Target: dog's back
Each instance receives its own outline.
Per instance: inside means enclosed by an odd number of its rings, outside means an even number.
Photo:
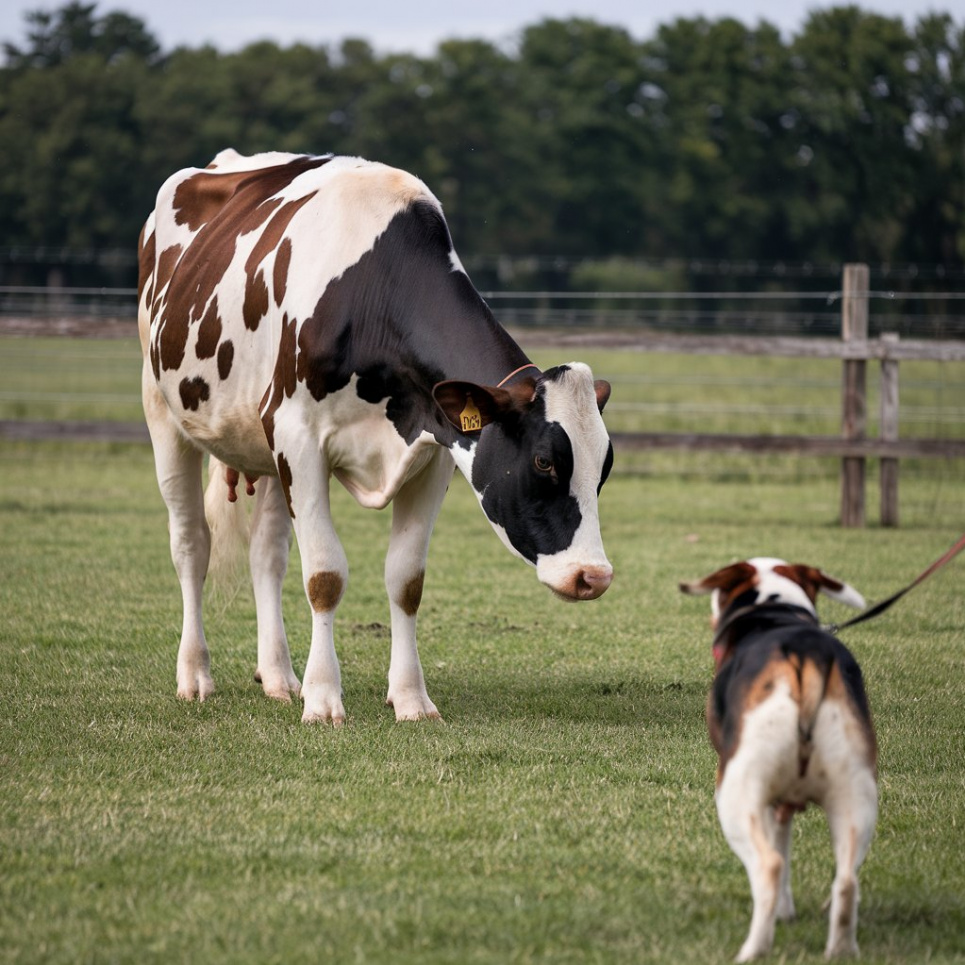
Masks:
[[[832,635],[804,622],[796,608],[773,604],[758,608],[730,629],[728,645],[708,699],[707,716],[711,739],[719,755],[718,786],[737,755],[753,757],[760,781],[766,778],[775,804],[801,808],[811,801],[823,805],[826,794],[844,769],[863,768],[876,775],[877,747],[861,670],[850,651]]]

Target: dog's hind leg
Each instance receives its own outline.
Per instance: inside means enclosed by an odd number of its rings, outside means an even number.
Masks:
[[[877,797],[874,779],[870,773],[854,775],[849,788],[825,803],[836,861],[836,874],[832,885],[828,939],[825,954],[827,958],[858,954],[856,935],[859,897],[858,872],[870,845],[877,814]]]
[[[774,845],[781,857],[783,862],[776,909],[776,916],[778,921],[789,921],[794,919],[796,915],[790,879],[790,846],[793,815],[788,813],[784,815],[776,815],[774,822]]]
[[[750,882],[753,901],[752,919],[747,937],[736,958],[736,962],[745,962],[768,953],[773,943],[777,908],[784,864],[783,857],[773,844],[769,823],[772,819],[761,794],[750,790],[744,782],[728,771],[717,793],[717,806],[723,832],[732,849],[744,865]]]

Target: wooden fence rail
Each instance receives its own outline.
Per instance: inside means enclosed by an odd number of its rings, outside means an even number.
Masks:
[[[728,356],[758,356],[841,360],[842,366],[842,428],[840,436],[619,432],[611,433],[615,448],[633,451],[655,450],[704,451],[767,455],[782,454],[841,458],[841,525],[864,526],[866,460],[880,459],[881,525],[898,525],[898,471],[900,458],[965,458],[965,440],[899,438],[899,366],[902,361],[965,362],[965,339],[943,341],[900,339],[896,333],[884,333],[877,339],[868,339],[869,269],[861,264],[844,265],[841,294],[841,339],[743,335],[679,335],[650,331],[635,332],[602,328],[591,331],[556,330],[525,328],[514,333],[527,348],[545,347],[583,349],[598,348],[633,352]],[[148,439],[142,423],[48,423],[4,420],[0,422],[0,438],[121,438],[132,441]],[[130,318],[79,319],[71,316],[46,319],[42,327],[48,334],[128,336],[134,331]],[[879,437],[867,438],[867,363],[878,362],[881,367]],[[4,318],[0,330],[9,334],[38,334],[38,318]]]
[[[525,332],[526,346],[545,345],[616,349],[652,353],[840,359],[842,363],[842,436],[712,434],[620,432],[611,434],[615,447],[630,450],[672,450],[838,457],[842,459],[840,521],[844,527],[864,527],[866,459],[880,459],[880,521],[883,526],[898,526],[898,467],[900,458],[965,458],[965,440],[899,439],[899,362],[913,360],[965,362],[965,341],[901,340],[895,333],[884,333],[877,339],[868,339],[869,268],[861,263],[843,266],[841,340],[776,337],[607,332],[573,333]],[[881,363],[879,438],[867,439],[867,362]]]

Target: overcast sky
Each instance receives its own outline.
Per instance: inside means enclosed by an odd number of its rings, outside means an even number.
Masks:
[[[497,43],[510,42],[521,28],[549,17],[581,16],[625,28],[638,40],[649,38],[657,26],[679,17],[705,16],[714,19],[730,15],[752,26],[764,19],[780,28],[787,37],[797,31],[811,10],[845,4],[811,0],[560,0],[554,3],[543,0],[476,0],[470,4],[451,0],[343,0],[337,3],[324,0],[274,0],[260,3],[247,0],[100,0],[97,15],[119,10],[141,18],[166,51],[180,45],[196,47],[208,42],[227,52],[259,39],[271,39],[284,46],[301,41],[311,45],[332,44],[347,36],[366,38],[379,53],[403,51],[426,55],[434,53],[438,41],[448,38],[485,38]],[[863,9],[913,22],[922,14],[936,10],[951,13],[959,24],[965,17],[965,0],[864,0],[857,4]],[[35,9],[56,10],[65,3],[42,0],[0,0],[0,40],[22,45],[26,35],[24,13]]]

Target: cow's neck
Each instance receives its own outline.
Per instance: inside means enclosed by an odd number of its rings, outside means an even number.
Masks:
[[[530,364],[530,360],[511,336],[495,319],[485,303],[462,272],[452,272],[436,290],[446,292],[442,297],[434,297],[415,320],[420,331],[425,331],[427,344],[419,346],[419,355],[444,375],[439,379],[457,379],[494,387],[514,380],[518,369]]]

